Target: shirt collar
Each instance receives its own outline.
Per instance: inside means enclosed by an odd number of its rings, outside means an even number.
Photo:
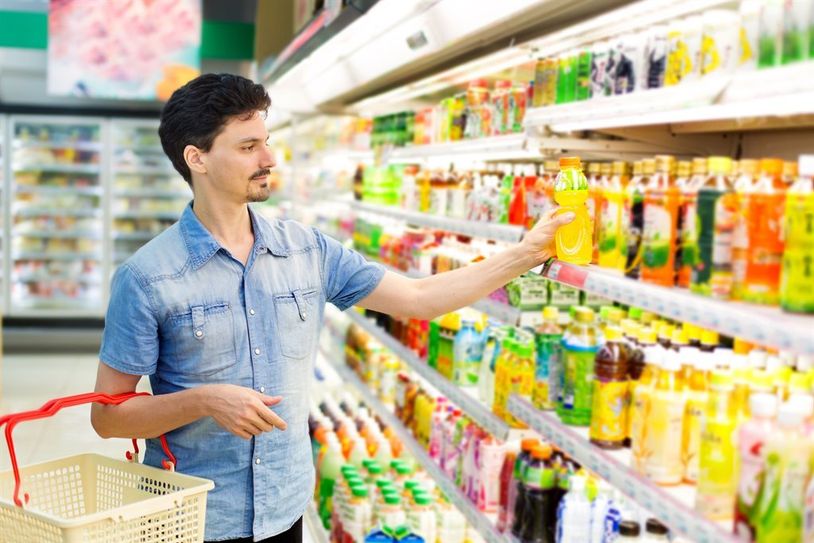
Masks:
[[[195,214],[192,207],[194,202],[190,202],[185,208],[179,221],[181,231],[194,269],[199,268],[209,260],[221,247]],[[255,237],[254,250],[258,255],[267,251],[276,256],[287,257],[289,253],[288,249],[278,241],[273,232],[265,228],[266,223],[258,217],[254,211],[249,206],[249,212]]]

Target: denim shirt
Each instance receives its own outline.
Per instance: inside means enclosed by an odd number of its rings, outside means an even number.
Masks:
[[[149,376],[154,394],[162,395],[213,383],[230,383],[284,398],[273,410],[287,422],[287,431],[273,430],[247,441],[229,433],[208,417],[166,434],[179,472],[212,479],[216,486],[208,496],[205,539],[213,541],[253,536],[256,541],[288,530],[303,514],[312,497],[315,482],[307,420],[309,408],[308,390],[325,303],[329,301],[343,311],[371,293],[384,275],[384,270],[316,230],[292,221],[270,221],[249,210],[256,240],[245,267],[215,240],[193,213],[191,202],[178,222],[144,246],[119,268],[113,278],[99,360],[122,373]],[[158,440],[148,440],[145,463],[159,467],[164,457]]]

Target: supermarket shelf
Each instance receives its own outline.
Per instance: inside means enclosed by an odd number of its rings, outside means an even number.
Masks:
[[[383,162],[399,163],[436,158],[472,158],[480,161],[497,160],[509,160],[538,159],[543,158],[535,143],[523,134],[511,134],[486,138],[425,145],[418,145],[393,149],[387,156],[383,157]]]
[[[17,261],[24,260],[47,261],[80,261],[89,260],[102,261],[101,253],[97,253],[55,252],[51,253],[45,252],[26,252],[22,251],[12,253],[12,260]]]
[[[20,231],[18,230],[14,232],[17,237],[43,239],[92,239],[96,240],[101,239],[101,235],[99,232],[87,231],[65,230],[67,231]]]
[[[668,488],[660,487],[638,474],[629,467],[630,450],[606,451],[591,444],[588,438],[588,429],[565,426],[554,413],[537,410],[528,401],[513,395],[508,402],[509,411],[585,467],[597,473],[629,498],[649,511],[673,530],[697,543],[715,543],[734,542],[735,538],[717,522],[709,521],[693,510],[695,488],[689,485]]]
[[[62,187],[40,186],[30,186],[17,184],[15,188],[16,194],[40,194],[60,196],[63,195],[76,195],[101,196],[103,191],[101,187]]]
[[[814,354],[814,317],[784,313],[778,308],[760,306],[737,302],[719,301],[676,288],[666,288],[623,277],[593,266],[582,267],[555,260],[544,268],[543,274],[546,278],[629,305],[633,305],[676,320],[690,322],[732,337],[739,337],[755,343],[792,351],[801,354]]]
[[[61,208],[22,207],[12,210],[13,215],[21,217],[65,216],[89,218],[97,217],[101,217],[102,213],[102,209],[83,209]]]
[[[565,132],[658,125],[685,125],[727,120],[737,121],[741,126],[746,119],[769,117],[785,117],[814,114],[814,88],[810,76],[814,62],[806,62],[771,69],[740,72],[731,75],[703,78],[699,81],[660,89],[528,110],[525,119],[526,128],[550,127],[554,132]]]
[[[477,237],[509,242],[519,242],[525,230],[520,226],[471,221],[431,215],[424,213],[406,211],[396,207],[392,207],[353,202],[350,206],[357,211],[372,213],[405,221],[414,225],[443,230],[468,236]]]
[[[113,220],[124,219],[134,219],[132,220],[143,219],[172,220],[174,221],[180,218],[182,211],[174,212],[139,211],[129,211],[125,212],[113,212]]]
[[[114,166],[114,175],[138,175],[161,176],[169,176],[180,177],[180,174],[170,166],[164,167],[136,166]]]
[[[136,232],[115,232],[112,236],[114,240],[133,241],[146,241],[150,240],[159,234],[154,232],[144,231],[140,231]]]
[[[392,414],[350,368],[343,364],[336,364],[333,366],[344,381],[352,385],[363,399],[366,405],[382,419],[395,433],[419,464],[427,471],[454,506],[462,512],[472,527],[474,527],[487,543],[506,543],[504,535],[500,533],[486,515],[479,510],[447,476],[409,432],[401,421]]]
[[[49,274],[38,273],[36,274],[28,274],[22,275],[16,274],[11,277],[11,282],[24,283],[48,282],[55,281],[69,281],[81,284],[92,285],[101,284],[101,278],[93,275],[59,274]]]
[[[161,145],[157,144],[158,145],[116,145],[114,148],[114,152],[119,153],[123,152],[144,153],[164,153],[163,149]]]
[[[155,198],[179,198],[191,199],[192,196],[191,191],[187,190],[183,191],[176,191],[164,189],[114,189],[113,197],[132,197]]]
[[[73,149],[81,151],[90,151],[97,152],[102,150],[102,145],[100,142],[78,141],[70,142],[48,141],[34,141],[14,140],[12,146],[14,150],[23,149]]]
[[[321,522],[315,507],[313,503],[310,503],[307,508],[304,516],[304,520],[309,533],[310,533],[313,543],[329,543],[329,537]]]
[[[12,172],[36,172],[59,173],[71,173],[82,174],[99,175],[101,171],[99,164],[12,164]]]
[[[468,414],[476,423],[499,439],[505,440],[509,434],[510,428],[506,423],[494,414],[482,403],[476,398],[443,376],[390,335],[383,329],[355,310],[351,310],[346,313],[351,320],[389,349],[408,366],[437,389],[451,401]]]
[[[103,317],[105,312],[100,300],[89,301],[85,299],[78,300],[42,297],[29,297],[24,300],[12,300],[9,316],[31,318],[71,318],[94,317]]]
[[[471,304],[471,307],[507,324],[519,325],[523,325],[523,311],[510,305],[486,298]],[[427,275],[414,270],[406,272],[392,266],[386,264],[380,263],[386,270],[413,278],[420,278],[427,277]],[[536,315],[539,311],[529,312]]]

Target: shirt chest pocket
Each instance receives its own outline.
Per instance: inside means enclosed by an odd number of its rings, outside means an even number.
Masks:
[[[303,359],[315,350],[318,328],[317,324],[318,310],[318,293],[316,289],[298,289],[285,293],[279,293],[274,295],[274,301],[277,323],[277,334],[280,344],[281,354],[286,357],[294,359]]]
[[[236,353],[233,314],[229,303],[224,302],[207,304],[191,305],[188,311],[170,316],[170,337],[179,374],[193,376],[211,376],[236,364]]]

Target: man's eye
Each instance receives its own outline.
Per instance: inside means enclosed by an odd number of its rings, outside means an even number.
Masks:
[[[252,151],[254,149],[254,145],[252,145],[250,146],[244,147],[243,149],[247,151]]]

